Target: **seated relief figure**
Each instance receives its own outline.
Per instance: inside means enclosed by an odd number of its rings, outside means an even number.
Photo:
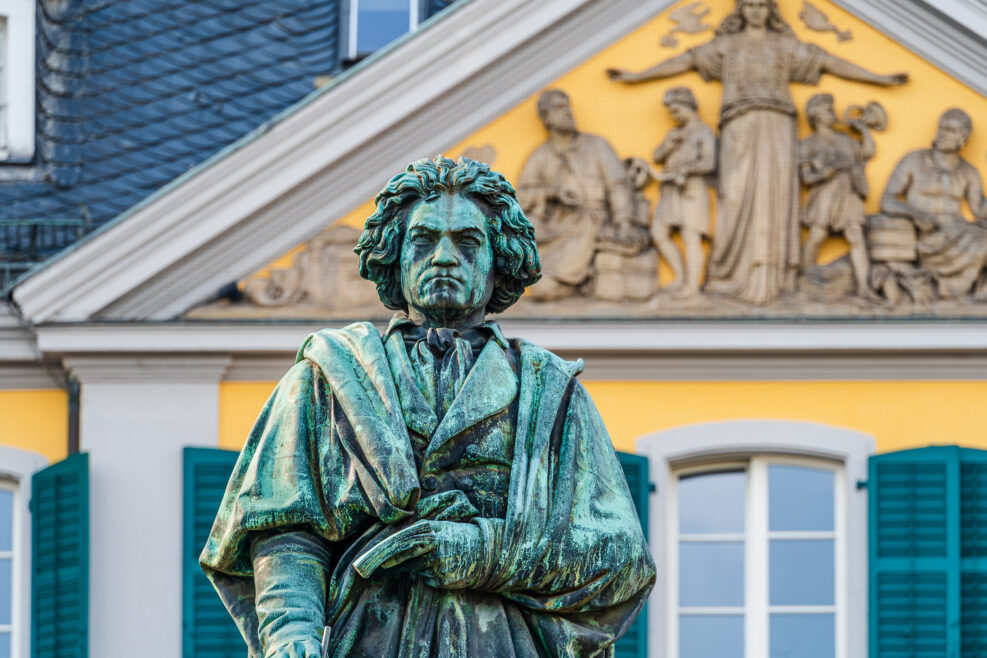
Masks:
[[[665,93],[664,102],[677,125],[657,148],[653,156],[655,162],[664,165],[663,171],[652,174],[660,183],[660,196],[652,227],[652,237],[659,252],[672,269],[675,278],[666,290],[681,298],[698,295],[704,266],[703,237],[710,234],[711,213],[709,195],[710,182],[716,166],[716,138],[713,132],[697,115],[698,105],[690,89],[676,86]],[[680,230],[684,246],[685,264],[671,238],[672,229]]]
[[[875,147],[865,116],[850,117],[849,126],[863,138],[859,141],[837,130],[839,121],[835,112],[833,95],[819,93],[808,100],[806,115],[813,133],[799,144],[799,174],[801,180],[809,189],[802,215],[802,224],[809,228],[809,235],[803,249],[802,271],[806,272],[815,265],[822,245],[832,232],[843,234],[849,244],[850,260],[858,296],[873,301],[881,301],[869,286],[869,263],[864,233],[866,221],[865,201],[868,194],[868,184],[863,165],[875,155]],[[883,114],[875,103],[873,111]]]
[[[415,162],[384,186],[358,244],[361,276],[375,282],[383,304],[399,311],[383,334],[366,322],[310,335],[258,418],[235,468],[200,562],[245,636],[251,657],[317,658],[323,641],[328,656],[377,658],[613,656],[612,644],[630,626],[654,586],[655,569],[607,431],[587,392],[574,378],[582,367],[522,340],[507,339],[486,314],[504,311],[541,275],[533,231],[505,178],[479,162],[439,158]]]
[[[987,263],[987,206],[979,172],[959,155],[972,133],[972,120],[962,109],[950,109],[942,115],[932,148],[915,151],[905,156],[897,166],[888,182],[881,204],[882,213],[889,218],[903,218],[911,221],[918,232],[912,251],[922,274],[927,274],[935,283],[935,295],[941,299],[958,299],[974,294],[979,299],[984,298],[983,276]],[[886,229],[887,218],[872,219],[870,232],[872,239],[876,228]],[[978,221],[969,223],[962,214],[964,199]]]
[[[537,104],[538,114],[548,133],[548,140],[536,148],[523,167],[518,180],[518,198],[535,229],[542,261],[544,277],[540,286],[531,290],[527,296],[537,300],[555,300],[587,292],[586,286],[592,283],[598,235],[605,226],[631,227],[634,223],[634,187],[622,162],[605,138],[577,131],[568,95],[560,90],[548,90],[541,95]]]

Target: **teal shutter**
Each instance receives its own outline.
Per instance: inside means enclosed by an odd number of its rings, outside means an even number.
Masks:
[[[617,456],[624,473],[645,537],[648,537],[649,496],[651,490],[648,461],[647,457],[626,453],[617,452]],[[647,607],[645,606],[635,621],[625,634],[615,645],[615,658],[647,658]]]
[[[184,518],[183,541],[183,658],[244,658],[246,647],[243,638],[219,596],[199,566],[198,559],[212,526],[238,455],[236,451],[202,448],[186,448],[184,452]]]
[[[941,656],[948,658],[987,655],[987,452],[955,447],[931,447],[873,456],[870,461],[869,485],[870,565],[870,658]]]
[[[30,507],[32,519],[32,616],[32,658],[86,658],[88,654],[89,552],[89,483],[87,454],[76,454],[33,475]]]
[[[960,558],[961,598],[961,638],[962,656],[987,656],[987,451],[967,449],[961,449],[960,514],[961,553]]]

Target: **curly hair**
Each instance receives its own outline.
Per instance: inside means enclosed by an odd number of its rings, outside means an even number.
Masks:
[[[746,26],[746,20],[743,15],[742,11],[742,7],[744,0],[737,0],[735,10],[725,18],[715,31],[715,35],[735,34],[743,31]],[[789,35],[794,34],[791,28],[782,17],[779,9],[776,0],[768,0],[769,16],[767,23],[767,30]]]
[[[526,288],[541,278],[541,266],[532,225],[525,216],[517,200],[515,190],[502,174],[490,170],[489,165],[463,157],[455,161],[440,155],[433,160],[423,159],[411,163],[405,171],[392,177],[375,199],[376,210],[366,221],[364,230],[354,250],[360,256],[360,276],[375,283],[380,299],[387,308],[408,311],[401,284],[401,249],[409,215],[420,201],[432,201],[442,194],[457,193],[477,204],[486,217],[487,234],[494,254],[494,291],[486,307],[487,313],[500,313],[516,302]]]

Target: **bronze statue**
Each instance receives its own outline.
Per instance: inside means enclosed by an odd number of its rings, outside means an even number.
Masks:
[[[384,186],[357,246],[361,275],[375,283],[383,304],[398,311],[383,335],[368,322],[310,335],[256,422],[237,463],[200,562],[241,629],[252,657],[317,658],[323,654],[341,658],[613,656],[611,645],[627,630],[652,590],[656,574],[625,481],[603,422],[584,388],[573,378],[583,368],[522,340],[507,339],[486,315],[507,309],[541,274],[533,230],[506,179],[479,162],[439,158],[415,162]]]
[[[711,222],[709,195],[710,180],[716,165],[716,138],[712,130],[702,122],[697,113],[698,105],[689,88],[677,87],[666,92],[664,102],[677,125],[654,152],[653,158],[656,163],[664,165],[663,171],[654,175],[661,184],[659,201],[652,225],[652,238],[659,252],[672,269],[675,278],[665,291],[684,298],[698,295],[704,263],[702,238],[709,235]],[[671,239],[672,229],[680,230],[684,246],[685,263]]]
[[[718,210],[705,290],[732,295],[751,303],[764,304],[773,301],[782,290],[793,289],[800,258],[796,112],[788,87],[792,81],[816,85],[823,73],[871,84],[900,85],[907,81],[907,74],[878,75],[828,53],[817,46],[799,41],[782,17],[774,0],[737,0],[736,10],[720,24],[713,40],[638,73],[615,68],[607,71],[612,79],[632,83],[665,78],[696,70],[707,80],[720,80],[723,84],[720,130]]]
[[[822,245],[832,232],[842,233],[849,244],[850,259],[858,296],[871,301],[881,301],[869,286],[869,263],[864,233],[866,221],[865,201],[869,190],[864,168],[866,161],[872,158],[875,152],[874,142],[864,116],[850,116],[849,126],[862,136],[860,142],[837,130],[838,120],[834,107],[834,100],[832,94],[820,94],[812,97],[807,103],[806,116],[814,133],[801,142],[799,149],[799,172],[802,182],[810,188],[802,216],[802,223],[809,228],[809,235],[803,250],[802,267],[804,273],[815,265]]]
[[[932,148],[911,152],[903,158],[891,176],[882,199],[881,210],[887,216],[907,219],[913,222],[918,234],[915,248],[919,267],[935,281],[937,298],[954,299],[972,295],[982,299],[986,293],[983,278],[987,264],[987,205],[979,172],[959,155],[972,133],[972,120],[962,109],[950,109],[942,115]],[[972,223],[966,220],[962,213],[964,200],[978,221]]]
[[[536,148],[523,167],[518,180],[518,197],[535,230],[542,261],[544,278],[539,287],[528,292],[533,300],[556,300],[579,293],[581,286],[591,282],[598,235],[603,227],[609,224],[625,227],[634,224],[634,189],[621,161],[605,138],[577,131],[568,95],[560,90],[548,90],[538,99],[538,113],[549,135],[548,140]]]

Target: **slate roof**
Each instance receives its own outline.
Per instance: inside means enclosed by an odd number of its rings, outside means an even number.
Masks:
[[[331,74],[338,69],[338,0],[43,0],[37,4],[37,141],[33,180],[0,182],[0,261],[41,260],[75,241],[82,233],[104,223],[313,91],[316,76]],[[19,267],[5,273],[0,262],[0,290]]]

